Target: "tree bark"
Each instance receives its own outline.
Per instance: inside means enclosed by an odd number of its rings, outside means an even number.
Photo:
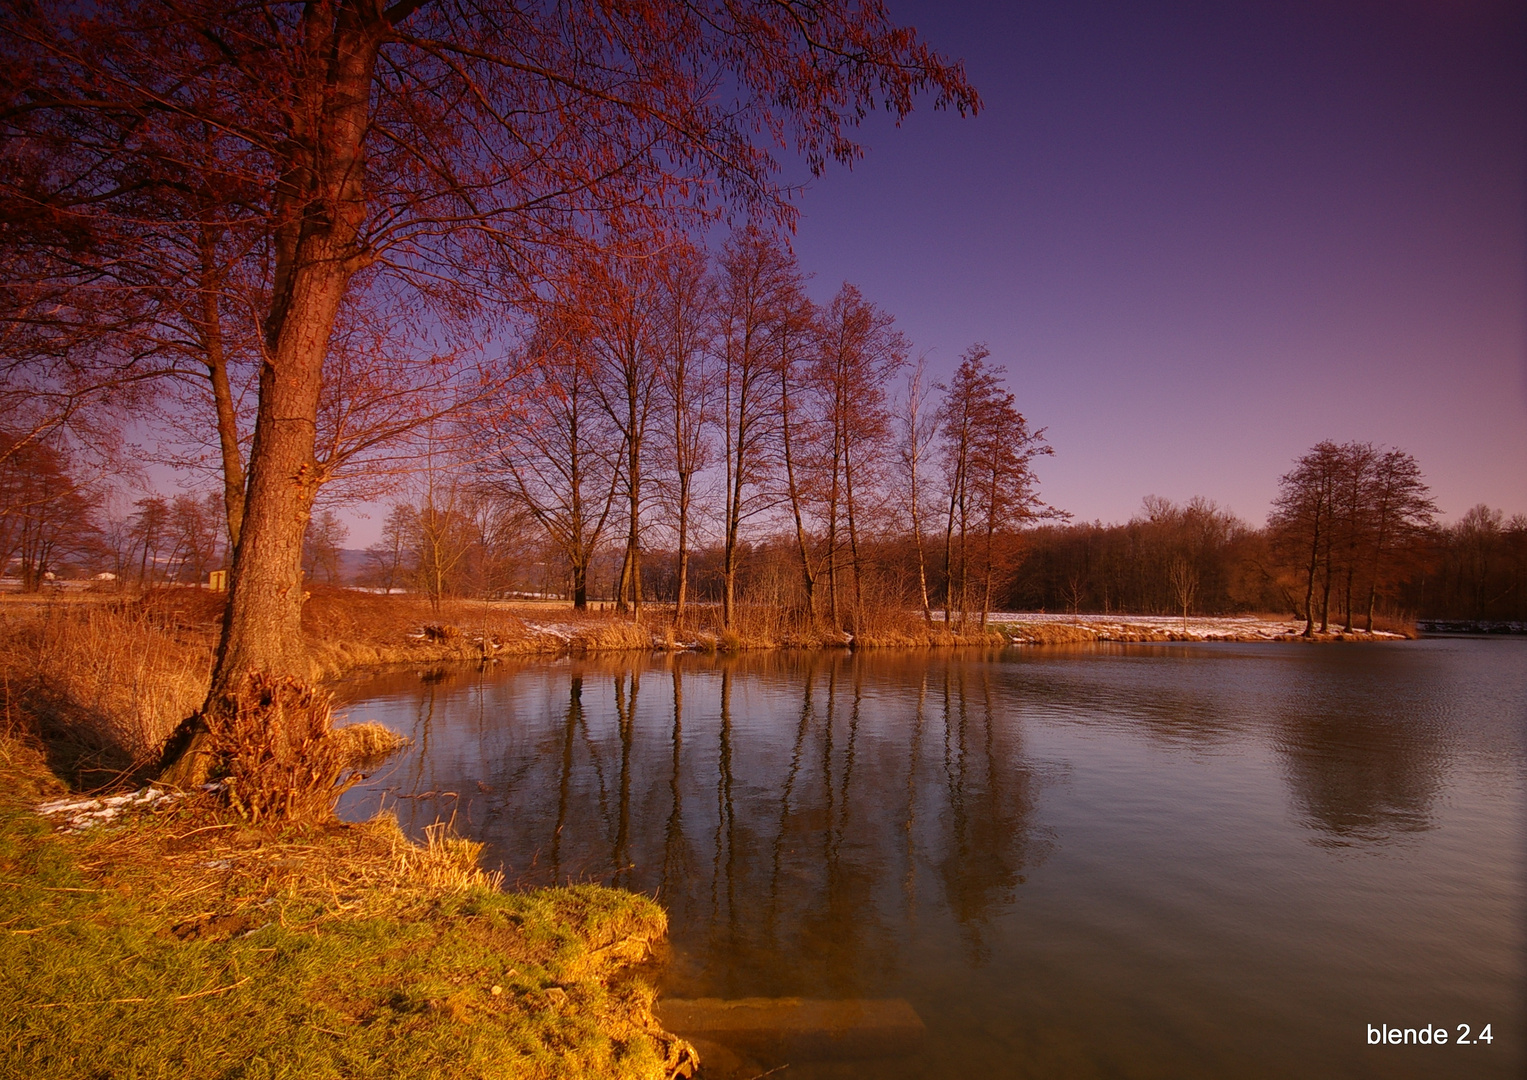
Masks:
[[[230,554],[239,544],[244,509],[246,478],[239,441],[237,419],[229,377],[220,314],[220,297],[223,279],[216,258],[216,235],[210,227],[203,225],[200,231],[200,253],[202,277],[200,288],[202,344],[213,396],[221,461],[226,524]]]

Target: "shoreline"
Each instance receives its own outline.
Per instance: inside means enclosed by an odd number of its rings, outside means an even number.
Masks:
[[[711,632],[676,633],[666,626],[659,629],[604,612],[592,617],[602,622],[526,622],[527,635],[519,638],[462,630],[447,623],[442,641],[435,625],[423,626],[410,635],[411,645],[390,659],[378,648],[375,660],[335,672],[327,678],[348,678],[363,670],[414,663],[477,662],[536,656],[557,657],[626,652],[694,653],[720,655],[759,651],[1024,647],[1061,644],[1207,642],[1268,643],[1396,642],[1414,639],[1417,635],[1386,630],[1330,630],[1305,636],[1302,621],[1239,616],[1177,618],[1165,616],[1065,616],[1036,613],[991,613],[986,628],[952,633],[935,628],[923,637],[903,632],[888,640],[872,636],[810,637],[802,634],[782,641],[747,640],[728,648]],[[342,642],[332,647],[348,659],[359,660],[367,646]]]

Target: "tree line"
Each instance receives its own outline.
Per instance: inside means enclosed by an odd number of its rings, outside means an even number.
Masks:
[[[732,627],[740,605],[763,601],[797,610],[806,621],[854,632],[868,604],[911,603],[931,622],[937,603],[948,620],[978,619],[991,608],[997,576],[1019,529],[1043,512],[1030,462],[1049,451],[1041,431],[1032,431],[984,346],[968,350],[946,387],[932,385],[891,316],[846,283],[824,304],[812,302],[794,256],[778,234],[747,227],[732,234],[714,256],[685,244],[648,258],[606,258],[565,277],[570,284],[538,310],[510,409],[471,412],[479,452],[470,458],[471,501],[502,535],[531,525],[566,574],[566,592],[577,608],[589,603],[591,573],[602,551],[617,550],[619,563],[610,592],[614,606],[638,618],[651,595],[649,564],[657,550],[671,551],[671,616],[681,624],[696,594],[719,602],[721,625]],[[879,551],[888,537],[906,533],[909,516],[918,565],[916,594],[905,596]],[[788,565],[767,592],[747,567],[753,547],[774,540],[789,550]],[[708,544],[720,555],[706,582],[695,579],[692,560]],[[929,588],[929,564],[954,585],[939,595]],[[441,508],[433,495],[416,510],[418,521]],[[460,500],[462,478],[444,489]]]
[[[1282,479],[1278,501],[1263,527],[1252,526],[1204,497],[1178,503],[1154,495],[1125,523],[1067,522],[1035,503],[1011,520],[971,518],[972,487],[967,446],[965,534],[959,533],[959,410],[917,365],[906,365],[896,394],[886,384],[890,435],[880,447],[852,447],[848,456],[879,462],[875,483],[856,491],[855,541],[832,530],[832,424],[819,413],[791,406],[795,424],[814,417],[828,437],[792,443],[791,465],[784,463],[784,422],[775,430],[772,505],[745,530],[734,553],[737,593],[745,603],[785,607],[810,618],[809,580],[821,625],[850,629],[862,607],[893,607],[959,623],[963,590],[972,622],[993,609],[1091,614],[1213,615],[1253,612],[1293,614],[1313,629],[1366,629],[1373,619],[1527,622],[1527,517],[1477,505],[1452,524],[1441,524],[1415,459],[1402,451],[1359,443],[1320,443]],[[358,571],[341,563],[348,527],[332,508],[315,514],[303,538],[305,580],[419,593],[436,602],[451,597],[572,598],[576,579],[565,539],[502,487],[503,476],[458,456],[417,476],[414,497],[394,500]],[[217,495],[144,496],[125,513],[109,513],[98,486],[78,479],[79,470],[44,444],[0,462],[0,560],[25,589],[41,589],[46,575],[85,577],[107,570],[119,584],[191,583],[226,558]],[[633,593],[675,618],[680,598],[718,608],[723,603],[726,558],[719,473],[685,477],[669,460],[665,442],[645,478],[634,573],[627,551],[629,524],[620,520],[619,453],[595,459],[609,508],[604,534],[581,565],[586,601],[635,609]],[[674,512],[674,492],[688,483],[692,510],[683,528]],[[711,462],[719,432],[699,429],[696,453]],[[967,378],[992,369],[979,348],[961,363]],[[796,444],[816,448],[798,461]],[[986,406],[1008,404],[1003,391]]]
[[[949,389],[932,386],[915,366],[888,400],[891,435],[884,446],[852,451],[882,465],[861,504],[871,509],[856,522],[857,544],[833,533],[832,424],[817,414],[826,434],[810,469],[785,461],[785,422],[775,432],[773,509],[738,546],[740,595],[810,614],[814,587],[818,616],[847,629],[868,584],[869,602],[960,620],[999,610],[1102,614],[1215,615],[1256,612],[1297,616],[1312,631],[1366,629],[1387,619],[1527,620],[1527,518],[1480,506],[1443,526],[1414,456],[1368,443],[1320,443],[1281,478],[1277,503],[1259,528],[1201,496],[1182,503],[1147,495],[1138,514],[1122,524],[1072,523],[1035,501],[1032,473],[1015,493],[1033,501],[1006,505],[972,489],[983,468],[974,435],[965,445],[966,471],[960,471],[962,417],[975,406],[967,392],[990,371],[982,349],[968,353]],[[608,529],[603,542],[582,549],[582,575],[572,573],[566,542],[488,484],[467,479],[434,514],[455,524],[426,534],[418,523],[429,502],[395,503],[364,581],[439,595],[569,596],[581,579],[586,597],[617,606],[632,583],[625,528]],[[653,513],[639,520],[638,578],[646,601],[723,603],[727,559],[722,496],[713,490],[699,502],[712,508],[686,550],[667,493],[684,481],[663,454],[651,480]],[[618,479],[605,457],[602,492],[616,507]],[[834,550],[841,574],[837,609],[832,603]],[[777,415],[803,424],[812,413],[793,407]],[[1010,405],[1003,389],[981,407]],[[960,496],[967,498],[962,535]]]
[[[1437,509],[1416,458],[1404,451],[1363,442],[1322,442],[1301,457],[1279,481],[1279,492],[1265,525],[1257,528],[1201,497],[1180,505],[1157,497],[1146,497],[1140,513],[1122,525],[1096,523],[1034,529],[1028,538],[1028,554],[1007,598],[1014,607],[1078,613],[1222,614],[1261,612],[1289,614],[1305,622],[1306,631],[1372,629],[1379,618],[1527,622],[1527,514],[1507,519],[1501,511],[1477,505],[1452,524],[1437,524]]]

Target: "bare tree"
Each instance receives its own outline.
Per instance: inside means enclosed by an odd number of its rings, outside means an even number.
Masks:
[[[1392,448],[1378,457],[1373,469],[1367,493],[1367,508],[1371,523],[1368,573],[1369,589],[1366,607],[1366,630],[1373,632],[1375,607],[1380,590],[1394,584],[1391,575],[1396,549],[1412,548],[1432,528],[1437,508],[1431,498],[1416,458],[1397,448]]]
[[[724,447],[723,598],[723,626],[733,627],[736,615],[736,582],[741,552],[743,522],[769,508],[768,490],[769,448],[773,443],[778,417],[775,386],[778,375],[782,322],[800,307],[800,275],[794,257],[780,239],[750,226],[730,237],[719,258],[717,351],[720,364],[717,419]]]
[[[169,529],[173,544],[169,562],[174,580],[191,583],[202,583],[219,554],[224,516],[220,498],[215,494],[199,498],[189,493],[174,497],[170,505]]]
[[[707,274],[707,261],[702,251],[687,245],[678,248],[663,262],[660,281],[662,291],[658,322],[659,384],[663,399],[664,445],[674,455],[666,499],[674,520],[677,566],[675,625],[683,625],[688,592],[692,523],[697,477],[709,465],[710,445],[707,437],[714,393],[714,378],[708,362],[714,331],[714,284]]]
[[[991,352],[983,345],[975,345],[966,351],[949,385],[937,414],[942,451],[947,510],[943,544],[944,616],[946,627],[953,626],[952,616],[957,602],[962,624],[968,611],[968,559],[967,540],[973,501],[971,459],[979,429],[981,408],[997,391],[997,377],[984,363]],[[956,580],[958,584],[958,598],[956,602]]]
[[[412,572],[414,555],[417,549],[417,514],[414,508],[405,502],[393,502],[390,507],[378,541],[366,548],[371,579],[380,584],[385,593],[389,594]]]
[[[647,245],[611,250],[579,264],[574,275],[573,292],[565,301],[582,324],[581,343],[589,355],[596,398],[620,439],[621,466],[618,472],[626,504],[627,534],[616,590],[616,609],[630,610],[639,622],[642,600],[641,552],[642,546],[643,483],[648,429],[662,372],[657,356],[662,282],[656,241],[649,238]]]
[[[1320,443],[1296,462],[1294,469],[1279,479],[1280,490],[1268,522],[1282,544],[1300,563],[1304,580],[1303,616],[1306,622],[1305,637],[1315,634],[1316,585],[1323,587],[1320,622],[1321,633],[1328,629],[1329,597],[1332,580],[1330,556],[1334,541],[1337,493],[1344,467],[1344,449],[1329,440]]]
[[[1343,629],[1350,633],[1353,629],[1353,596],[1357,573],[1364,562],[1359,551],[1369,546],[1374,522],[1370,504],[1375,469],[1379,455],[1372,443],[1352,443],[1343,444],[1341,466],[1334,493],[1333,515],[1332,574],[1340,577],[1342,587]]]
[[[142,497],[134,503],[135,511],[131,519],[131,532],[140,557],[137,578],[139,586],[151,583],[162,576],[159,565],[163,548],[168,539],[169,517],[169,506],[163,497],[155,495]]]
[[[777,334],[778,359],[777,368],[780,456],[783,468],[784,494],[790,507],[807,616],[814,624],[818,618],[816,591],[819,572],[807,521],[811,485],[810,474],[819,468],[820,451],[812,449],[821,437],[822,418],[811,405],[821,389],[809,362],[816,357],[804,346],[818,335],[816,307],[802,294],[796,295],[794,306],[782,311]]]
[[[1185,628],[1200,582],[1198,569],[1194,561],[1186,555],[1178,555],[1171,562],[1168,571],[1168,579],[1174,597],[1178,605]]]
[[[540,333],[530,346],[534,361],[515,387],[515,397],[523,403],[496,418],[497,452],[484,466],[486,481],[496,493],[522,507],[531,515],[566,561],[575,609],[587,608],[589,569],[609,519],[621,473],[613,464],[621,445],[598,401],[592,370],[575,331],[548,309]]]
[[[899,419],[900,428],[899,459],[906,481],[907,504],[916,554],[920,601],[925,624],[931,625],[931,614],[921,513],[923,464],[928,455],[934,432],[934,416],[929,412],[927,400],[930,388],[927,381],[924,357],[919,357],[909,377]]]
[[[828,401],[829,454],[828,545],[833,614],[838,619],[837,585],[839,506],[846,529],[853,585],[855,632],[863,607],[864,565],[860,540],[864,496],[877,482],[891,434],[891,416],[887,402],[889,382],[906,362],[908,347],[905,337],[893,328],[894,318],[863,298],[856,286],[845,283],[822,315],[822,347],[817,374]]]
[[[438,616],[444,599],[459,593],[463,576],[476,538],[470,497],[460,476],[432,477],[415,512],[415,549],[413,560],[418,587],[429,600],[432,610]]]
[[[19,559],[19,575],[24,592],[36,592],[64,558],[94,553],[99,547],[99,532],[95,519],[99,500],[94,490],[75,477],[67,454],[46,442],[35,439],[0,456],[0,571]]]
[[[1044,441],[1045,429],[1031,431],[1011,392],[998,390],[980,404],[976,416],[975,431],[968,466],[977,485],[974,502],[980,515],[984,542],[981,556],[982,594],[979,624],[985,630],[1000,561],[999,540],[1013,542],[1018,528],[1038,517],[1066,517],[1041,503],[1031,463],[1035,457],[1052,454],[1052,448]]]
[[[332,509],[326,509],[312,516],[304,536],[303,555],[304,574],[309,581],[317,580],[321,574],[330,585],[338,584],[342,578],[340,562],[343,545],[349,534],[349,529]]]
[[[976,344],[963,355],[938,414],[948,502],[944,547],[945,621],[950,623],[957,581],[961,625],[971,612],[971,568],[979,574],[980,600],[979,625],[985,627],[1001,558],[1001,548],[1013,540],[1015,530],[1036,517],[1065,517],[1040,502],[1031,463],[1035,457],[1052,453],[1042,430],[1030,431],[1025,417],[1017,410],[1015,396],[1002,387],[1003,368],[988,366],[989,349]],[[980,539],[980,547],[972,551],[972,539]]]

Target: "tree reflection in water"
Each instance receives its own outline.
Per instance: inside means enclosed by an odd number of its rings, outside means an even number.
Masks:
[[[456,828],[486,841],[513,881],[524,885],[594,880],[658,895],[671,914],[676,950],[731,957],[727,972],[710,971],[692,991],[717,994],[862,994],[894,977],[910,924],[932,906],[954,918],[971,958],[984,956],[983,930],[1009,904],[1035,849],[1029,838],[1035,793],[1016,725],[1005,725],[994,703],[991,670],[933,658],[813,653],[714,659],[686,656],[628,661],[594,658],[483,676],[460,675],[416,690],[430,762],[410,756],[402,786],[429,787],[461,792]],[[417,800],[397,805],[408,826],[438,803]],[[481,721],[468,725],[463,710],[446,703],[470,696]]]
[[[1279,712],[1275,743],[1284,761],[1285,773],[1295,804],[1306,823],[1318,831],[1317,843],[1343,847],[1383,844],[1433,827],[1433,807],[1441,792],[1450,748],[1447,734],[1439,728],[1438,718],[1448,712],[1438,685],[1402,657],[1355,674],[1339,664],[1323,665],[1305,675],[1303,685],[1292,687]]]

